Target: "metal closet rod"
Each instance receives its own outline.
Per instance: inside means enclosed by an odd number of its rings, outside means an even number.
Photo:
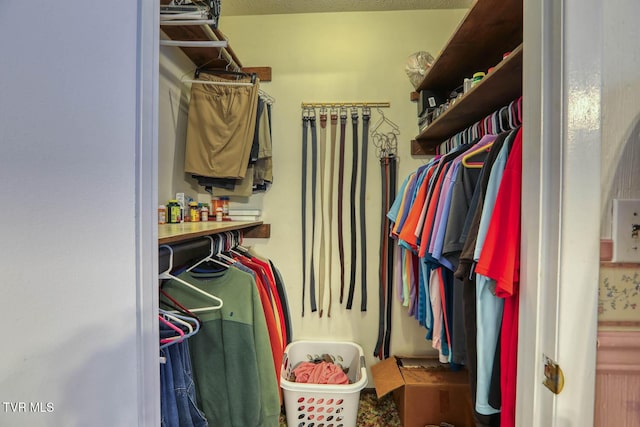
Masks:
[[[323,108],[321,107],[330,108],[337,107],[356,108],[360,107],[381,108],[390,108],[390,102],[332,102],[328,103],[322,102],[314,102],[312,103],[304,102],[301,104],[301,108]]]

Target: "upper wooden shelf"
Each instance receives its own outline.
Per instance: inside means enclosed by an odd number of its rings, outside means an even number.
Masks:
[[[416,138],[422,145],[435,146],[472,124],[482,119],[503,106],[518,98],[522,93],[522,69],[523,49],[521,44],[506,58],[501,61],[487,76],[422,131]]]
[[[188,222],[177,224],[162,224],[158,225],[158,244],[165,244],[175,243],[209,235],[236,230],[243,230],[244,237],[253,238],[269,237],[270,233],[270,228],[269,224],[264,224],[260,221],[250,222],[230,221],[219,222],[212,221],[208,222]]]
[[[446,96],[451,91],[463,84],[464,78],[470,78],[475,72],[484,71],[501,61],[503,53],[510,51],[522,43],[523,13],[522,0],[476,0],[469,10],[448,42],[445,47],[435,60],[417,90],[428,90],[444,91]]]
[[[181,47],[182,51],[187,55],[196,66],[204,66],[223,69],[227,67],[230,59],[241,69],[242,64],[231,47],[227,46],[226,48],[204,47]],[[169,39],[174,40],[205,41],[217,40],[222,41],[227,40],[224,34],[219,30],[206,25],[179,25],[177,26],[161,26],[162,31],[166,34]]]

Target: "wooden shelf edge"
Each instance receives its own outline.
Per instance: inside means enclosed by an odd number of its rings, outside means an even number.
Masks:
[[[490,74],[422,131],[415,139],[427,145],[439,144],[464,129],[495,111],[495,109],[512,101],[522,92],[522,72],[517,70],[522,68],[523,48],[521,44],[506,58],[500,62]],[[518,74],[516,79],[508,79],[514,72]],[[490,96],[498,91],[500,91],[499,96]],[[468,111],[473,109],[473,115]]]
[[[436,154],[436,146],[434,145],[426,144],[422,141],[412,140],[411,143],[411,156],[422,156],[426,155],[431,156]]]
[[[271,224],[263,224],[249,228],[243,230],[243,234],[244,238],[270,238],[271,228]]]
[[[261,83],[264,82],[272,82],[272,67],[242,67],[242,71],[249,74],[255,73],[259,79]]]
[[[195,223],[169,224],[158,225],[158,245],[181,242],[197,238],[229,231],[242,230],[245,237],[260,238],[270,236],[270,225],[266,224],[267,228],[262,228],[263,224],[262,221],[254,221],[250,222],[217,222]]]
[[[492,46],[489,51],[507,51],[522,42],[523,26],[523,5],[522,0],[488,0],[480,1],[476,0],[467,12],[423,78],[417,90],[418,92],[426,89],[451,91],[454,87],[453,81],[465,76],[470,77],[476,71],[486,70],[496,58],[490,58],[486,46]],[[475,69],[463,70],[459,68],[461,57],[465,63],[474,65]],[[456,72],[452,74],[450,68],[453,63],[459,65],[454,68]],[[461,50],[465,53],[460,54]]]

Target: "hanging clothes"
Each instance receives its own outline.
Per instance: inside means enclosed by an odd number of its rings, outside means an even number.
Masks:
[[[398,246],[403,270],[401,278],[396,280],[399,297],[411,316],[427,329],[426,336],[438,350],[442,363],[465,364],[469,369],[475,416],[478,426],[498,426],[501,420],[514,420],[515,384],[514,355],[517,350],[517,335],[513,325],[517,325],[517,276],[512,272],[518,269],[513,255],[519,247],[519,212],[515,200],[519,198],[518,166],[512,158],[512,147],[520,132],[520,114],[516,114],[520,102],[515,102],[470,128],[463,139],[453,138],[445,145],[449,152],[445,155],[436,157],[407,176],[387,215],[391,221],[390,232]],[[507,268],[506,277],[514,277],[503,285],[508,290],[499,296],[497,280],[504,280],[502,268]],[[502,230],[506,220],[513,221],[508,237]],[[502,191],[510,195],[501,197],[509,208],[500,207],[498,196]],[[514,163],[508,175],[516,175],[505,181],[508,161]],[[502,241],[508,239],[507,252],[497,256],[503,246]],[[486,243],[490,227],[492,239],[490,245]],[[483,268],[473,269],[483,259]],[[509,312],[505,313],[508,300]]]
[[[203,73],[200,77],[203,83],[192,83],[188,119],[185,156],[185,172],[206,177],[240,179],[244,178],[249,162],[256,122],[258,101],[259,82],[245,86],[222,86],[205,82],[228,82],[228,80]],[[251,83],[251,79],[245,78],[234,81],[238,83]]]
[[[280,407],[279,389],[273,365],[273,356],[265,316],[256,283],[251,275],[234,268],[229,268],[203,278],[189,272],[181,273],[178,277],[205,291],[210,292],[224,300],[224,306],[218,310],[198,314],[202,320],[201,331],[189,340],[194,377],[198,399],[198,405],[203,411],[208,421],[213,425],[238,426],[253,426],[276,425]],[[164,291],[189,308],[201,306],[200,296],[177,282],[170,280],[163,284]]]
[[[515,416],[519,304],[519,284],[521,220],[522,162],[522,129],[517,134],[505,168],[501,185],[496,200],[496,205],[487,234],[484,247],[475,270],[496,281],[496,295],[504,300],[504,307],[501,331],[501,356],[500,360],[502,405],[501,427],[515,427]]]

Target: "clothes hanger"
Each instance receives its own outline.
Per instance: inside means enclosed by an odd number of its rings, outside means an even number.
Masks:
[[[376,108],[377,112],[380,114],[380,118],[378,120],[374,125],[370,127],[370,133],[371,135],[375,134],[378,129],[381,125],[385,123],[391,127],[390,133],[397,135],[400,135],[400,130],[399,126],[385,116],[383,112],[380,108]]]
[[[172,323],[180,329],[182,330],[181,325],[186,329],[185,335],[193,333],[194,327],[189,323],[183,320],[178,317],[171,314],[171,313],[161,309],[159,309],[159,313],[168,321]]]
[[[161,295],[165,297],[171,301],[171,303],[161,300],[160,303],[172,308],[176,311],[173,312],[194,318],[196,321],[201,322],[197,315],[184,306],[167,293],[160,287],[159,291]]]
[[[172,337],[165,338],[160,340],[161,345],[159,349],[163,349],[177,343],[181,342],[190,337],[194,335],[199,331],[200,327],[200,322],[194,322],[195,328],[189,333],[182,336]],[[175,327],[172,322],[172,321],[188,323],[181,319],[175,318],[176,315],[168,314],[167,313],[159,315],[159,319],[170,327]],[[166,319],[162,319],[164,315],[170,318],[172,317],[174,318],[170,321]],[[194,320],[193,318],[185,318],[187,319]]]
[[[243,240],[243,236],[242,232],[238,230],[235,230],[230,233],[234,234],[235,238],[234,245],[232,251],[235,253],[250,259],[252,258],[252,256],[249,251],[249,249],[242,246],[241,245]]]
[[[463,155],[461,163],[464,167],[472,169],[478,169],[483,167],[484,163],[482,162],[469,162],[469,159],[475,155],[481,153],[490,149],[494,142],[490,142],[479,147],[473,148]]]
[[[216,257],[231,264],[237,263],[236,262],[236,260],[227,256],[223,253],[223,248],[226,252],[227,248],[226,245],[228,238],[227,232],[224,233],[217,236],[219,237],[218,241]]]
[[[169,250],[170,254],[169,261],[169,265],[167,271],[161,273],[159,276],[160,279],[165,279],[172,280],[183,285],[213,301],[217,303],[217,305],[192,309],[189,310],[195,313],[196,312],[204,312],[221,309],[223,305],[223,300],[211,294],[200,289],[184,280],[181,279],[171,274],[170,272],[173,268],[173,251],[171,247],[167,245],[161,245],[160,248],[165,248]],[[227,267],[225,264],[225,268]]]
[[[181,342],[185,334],[182,330],[167,320],[161,315],[157,315],[160,322],[161,322],[178,333],[178,337],[160,339],[160,343],[165,345],[160,346],[161,349],[166,347],[166,344]]]
[[[249,77],[251,80],[251,84],[255,84],[257,77],[257,73],[247,73],[240,71],[233,71],[225,69],[214,69],[202,67],[197,67],[194,74],[194,78],[198,79],[201,73],[216,75],[229,75],[239,77]]]
[[[183,316],[171,313],[161,309],[159,309],[159,313],[161,317],[171,324],[176,323],[179,325],[182,325],[188,328],[188,332],[183,334],[182,336],[173,337],[169,337],[162,340],[166,344],[170,344],[180,342],[194,335],[199,332],[200,328],[200,322],[191,317]],[[194,326],[191,325],[193,322]],[[175,324],[172,326],[176,326]]]
[[[210,251],[209,255],[187,269],[186,271],[191,271],[198,266],[205,262],[209,261],[219,265],[225,268],[229,268],[227,264],[221,262],[213,257],[215,256],[215,250],[214,246],[215,244],[214,239],[210,236],[203,236],[211,241],[210,247]]]

